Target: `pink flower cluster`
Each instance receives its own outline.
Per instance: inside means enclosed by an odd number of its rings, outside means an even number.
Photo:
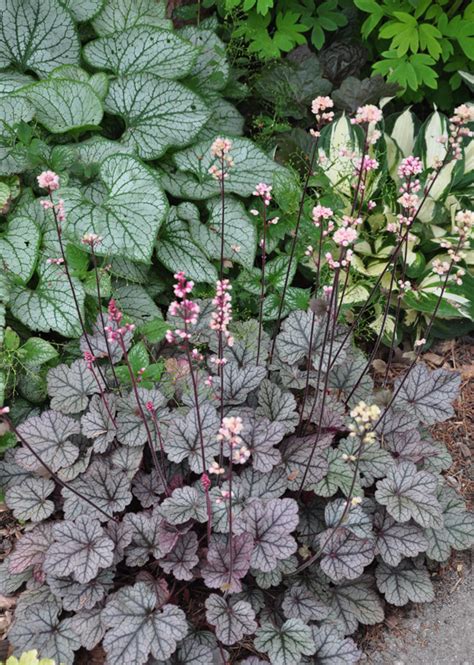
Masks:
[[[462,141],[463,137],[472,137],[473,133],[466,125],[470,123],[474,122],[474,105],[463,104],[454,109],[454,114],[450,119],[449,131],[450,133],[449,142],[454,159],[458,160],[462,158]]]
[[[10,408],[7,406],[3,406],[5,407],[0,407],[0,416],[6,415],[10,412]]]
[[[262,199],[265,206],[269,205],[272,199],[271,192],[273,187],[264,183],[258,183],[253,193],[254,196],[258,196]]]
[[[177,329],[173,331],[170,328],[166,333],[166,340],[170,343],[174,343],[179,339],[184,340],[188,340],[192,337],[187,326],[197,324],[200,307],[193,301],[186,297],[192,290],[195,284],[191,281],[187,281],[184,272],[181,271],[174,274],[176,281],[174,288],[174,292],[176,296],[181,301],[173,301],[169,307],[169,314],[174,317],[180,318],[184,324],[184,329]]]
[[[423,164],[420,158],[414,156],[410,156],[402,160],[398,169],[398,177],[407,179],[413,176],[419,175],[423,170]]]
[[[241,445],[242,441],[241,437],[239,436],[243,429],[242,419],[239,417],[232,417],[224,417],[217,437],[217,441],[226,441],[229,445],[232,451],[232,462],[239,464],[243,464],[250,458],[250,451],[247,446]]]
[[[328,96],[317,96],[312,102],[312,112],[315,116],[318,129],[316,130],[310,130],[311,134],[316,137],[320,135],[319,130],[324,123],[331,122],[334,118],[334,112],[326,109],[332,109],[334,106],[333,100]]]
[[[61,223],[65,221],[66,217],[65,207],[64,204],[64,200],[60,198],[55,205],[50,199],[44,199],[40,200],[40,204],[45,211],[52,209],[54,209],[56,215],[57,221]]]
[[[331,218],[334,214],[332,209],[328,207],[322,206],[318,204],[312,210],[312,218],[314,226],[318,228],[320,226],[321,220],[325,219],[326,220]]]
[[[374,105],[369,104],[358,108],[356,114],[355,118],[351,119],[351,124],[355,124],[376,123],[381,121],[383,116],[381,109]]]
[[[96,360],[95,356],[89,351],[85,350],[87,351],[84,351],[83,356],[84,359],[87,364],[87,368],[91,371],[93,364]]]
[[[366,155],[362,158],[356,159],[354,166],[354,174],[357,175],[361,172],[363,173],[367,173],[374,170],[378,168],[379,164],[377,160]]]
[[[227,179],[229,174],[229,170],[234,166],[234,162],[232,158],[229,154],[232,148],[232,142],[228,139],[219,137],[215,139],[210,148],[211,156],[219,161],[219,166],[214,164],[208,170],[209,174],[213,176],[215,179],[220,180]]]
[[[346,227],[342,227],[337,229],[333,235],[333,239],[336,244],[347,248],[350,244],[354,243],[358,236],[357,232],[353,227],[348,226]]]
[[[48,170],[42,172],[37,178],[37,180],[39,187],[46,189],[50,192],[52,192],[59,189],[60,185],[60,180],[58,175],[52,171]]]
[[[61,265],[64,264],[64,259],[61,257],[57,258],[48,258],[46,261],[47,264],[57,265]]]
[[[82,244],[87,245],[91,247],[93,247],[101,243],[102,241],[102,237],[94,233],[87,233],[82,237],[81,242]]]
[[[420,159],[414,156],[409,156],[402,160],[398,169],[398,174],[402,181],[399,190],[400,197],[397,200],[404,212],[397,215],[397,222],[389,222],[386,227],[388,232],[399,233],[403,226],[409,227],[413,222],[420,204],[420,197],[417,195],[421,188],[420,180],[416,176],[420,174],[423,170],[423,165]]]
[[[222,333],[228,346],[232,346],[234,342],[234,338],[228,330],[228,326],[232,319],[232,298],[229,292],[232,288],[228,279],[225,279],[216,281],[216,294],[212,302],[216,310],[212,312],[210,326],[212,330]],[[218,365],[222,365],[226,363],[226,359],[214,357],[210,360]]]
[[[110,299],[108,307],[108,318],[109,322],[117,325],[117,327],[111,325],[105,326],[105,331],[107,334],[109,343],[118,341],[123,345],[123,336],[128,332],[132,332],[135,328],[134,324],[127,323],[123,326],[120,325],[123,318],[123,314],[118,308],[115,299]]]

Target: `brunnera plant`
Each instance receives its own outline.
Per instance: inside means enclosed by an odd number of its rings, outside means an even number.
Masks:
[[[371,625],[383,620],[383,603],[429,602],[434,596],[427,563],[448,560],[452,549],[467,548],[474,538],[474,523],[462,500],[441,474],[451,463],[444,445],[433,441],[426,427],[451,417],[460,382],[458,373],[442,369],[431,371],[418,361],[420,344],[408,372],[383,390],[375,390],[364,355],[352,345],[350,328],[338,322],[337,286],[348,267],[347,246],[356,231],[354,223],[330,227],[330,213],[319,207],[317,218],[341,249],[334,263],[334,286],[316,292],[310,308],[296,310],[283,320],[273,340],[263,328],[262,320],[233,321],[231,283],[224,275],[223,247],[214,299],[193,299],[194,285],[181,270],[175,274],[174,299],[168,310],[165,354],[167,370],[154,384],[145,388],[129,360],[135,327],[112,298],[99,314],[92,334],[84,328],[80,343],[84,358],[52,368],[48,374],[49,407],[16,426],[8,418],[8,406],[1,413],[20,443],[0,464],[0,478],[9,507],[26,528],[2,566],[2,593],[20,593],[9,638],[17,654],[34,646],[42,656],[73,665],[76,652],[102,646],[107,664],[222,663],[296,665],[300,663],[357,662],[361,654],[350,636],[360,624]],[[38,177],[39,186],[49,191],[41,206],[54,219],[61,256],[53,261],[72,283],[62,242],[63,200],[54,198],[60,187],[58,174],[47,170]],[[221,189],[221,238],[226,230],[225,190],[233,175],[232,141],[220,138],[212,143],[210,171]],[[318,126],[331,115],[329,99],[316,101]],[[93,256],[105,239],[87,232],[82,240]],[[269,186],[259,182],[254,189],[266,209],[272,197]],[[363,125],[380,115],[375,108],[360,109],[356,119]],[[465,212],[458,225],[461,241],[472,225],[472,217]],[[122,385],[118,366],[128,369],[129,385]]]

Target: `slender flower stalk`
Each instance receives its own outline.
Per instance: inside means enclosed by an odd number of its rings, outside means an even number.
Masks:
[[[272,187],[264,183],[259,183],[252,194],[262,199],[263,208],[262,213],[262,238],[260,242],[261,252],[261,277],[259,307],[258,327],[257,354],[256,363],[258,366],[260,359],[261,344],[263,323],[263,310],[265,295],[265,279],[266,257],[266,248],[268,223],[267,218],[267,209],[272,199],[271,193]]]

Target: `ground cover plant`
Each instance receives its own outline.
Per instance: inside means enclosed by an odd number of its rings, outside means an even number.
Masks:
[[[41,656],[69,665],[81,651],[103,648],[105,663],[226,663],[292,665],[300,663],[355,663],[362,657],[351,636],[358,626],[382,622],[384,603],[428,602],[434,596],[427,565],[448,560],[452,549],[467,548],[474,538],[473,518],[443,475],[451,460],[444,446],[430,437],[427,427],[450,418],[461,379],[456,371],[430,370],[418,360],[450,281],[460,279],[461,254],[472,233],[473,213],[457,210],[454,242],[446,266],[440,266],[438,303],[415,345],[409,370],[391,385],[387,375],[376,389],[368,372],[385,330],[383,321],[369,358],[354,346],[352,336],[357,324],[339,322],[360,222],[358,215],[376,161],[367,151],[380,140],[381,109],[366,104],[351,119],[364,134],[364,151],[355,168],[351,215],[341,215],[321,203],[312,210],[315,245],[307,254],[321,257],[326,241],[334,243],[325,257],[333,278],[325,283],[320,262],[308,306],[284,315],[301,223],[295,226],[272,336],[264,329],[264,316],[267,243],[271,226],[272,186],[260,180],[252,184],[262,257],[257,317],[242,321],[233,314],[233,285],[226,272],[227,192],[233,192],[239,174],[234,155],[240,141],[217,136],[201,159],[220,192],[216,205],[219,215],[218,273],[211,298],[195,298],[195,283],[177,270],[160,348],[165,367],[158,378],[135,366],[138,328],[114,298],[102,297],[100,268],[94,258],[115,241],[110,229],[81,228],[81,244],[90,254],[99,309],[93,331],[88,331],[80,314],[82,358],[48,369],[48,407],[15,424],[4,406],[2,418],[21,445],[7,453],[0,469],[7,504],[26,529],[2,565],[3,594],[21,590],[9,639],[18,655],[35,647]],[[404,254],[413,222],[445,164],[436,164],[428,184],[417,181],[422,162],[411,154],[400,162],[402,210],[392,228],[397,240],[385,270],[394,289],[397,257]],[[49,263],[59,270],[81,312],[63,240],[70,209],[59,174],[45,169],[36,178],[44,197],[33,204],[42,209],[55,235],[57,253]],[[447,159],[459,159],[472,110],[460,106],[450,120]],[[315,155],[325,126],[334,119],[330,97],[313,99]]]

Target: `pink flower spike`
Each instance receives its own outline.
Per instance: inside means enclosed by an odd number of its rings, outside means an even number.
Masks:
[[[205,472],[201,477],[201,485],[206,493],[207,492],[208,492],[212,484],[211,480],[208,475]]]
[[[96,360],[96,359],[93,354],[89,351],[84,351],[83,357],[87,364],[88,369],[91,370],[93,364]]]
[[[145,405],[146,409],[152,416],[155,411],[155,409],[152,401],[147,401]]]
[[[46,189],[50,192],[56,191],[60,187],[60,183],[59,176],[55,172],[48,170],[42,172],[37,178],[38,183],[39,187]]]

